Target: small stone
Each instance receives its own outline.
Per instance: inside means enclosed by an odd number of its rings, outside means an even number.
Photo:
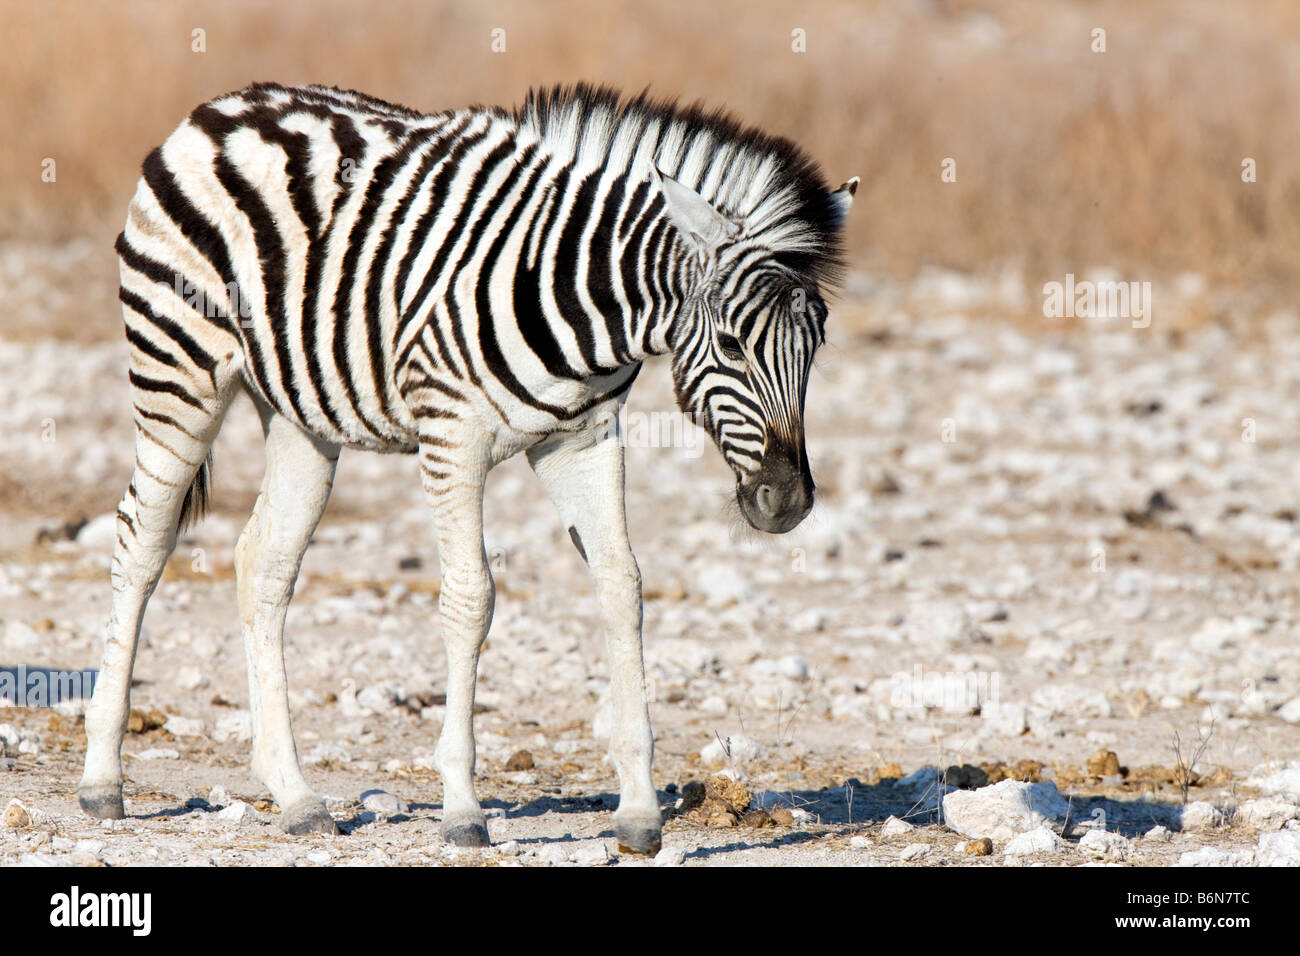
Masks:
[[[256,817],[256,811],[248,804],[240,800],[233,800],[230,804],[216,814],[217,819],[225,823],[238,825],[250,821]]]
[[[944,774],[946,786],[950,788],[967,789],[977,789],[988,784],[988,775],[982,768],[969,764],[955,765],[948,767]]]
[[[603,841],[595,840],[581,842],[575,847],[571,859],[579,865],[588,866],[602,866],[608,864],[610,860],[608,850]]]
[[[533,755],[528,750],[519,750],[512,754],[505,763],[504,769],[509,772],[533,770],[535,764]]]
[[[538,850],[538,857],[541,861],[550,865],[556,865],[571,862],[572,854],[569,847],[561,843],[549,843]]]
[[[1052,853],[1059,852],[1065,849],[1065,843],[1053,830],[1046,826],[1040,826],[1035,829],[1016,835],[1005,844],[1003,851],[1004,856],[1015,856],[1030,855],[1038,853]]]
[[[890,839],[901,836],[908,836],[917,828],[913,825],[892,815],[885,822],[881,830],[881,837],[884,839]]]
[[[974,856],[983,857],[991,855],[993,848],[992,840],[988,838],[980,838],[966,842],[964,848],[964,853],[969,856]]]
[[[745,813],[740,819],[740,825],[752,828],[760,828],[769,827],[774,825],[772,818],[767,812],[761,809],[753,809]]]
[[[380,790],[368,790],[361,795],[361,803],[363,808],[381,817],[389,817],[405,813],[407,809],[406,804],[393,794]]]
[[[24,805],[17,798],[10,800],[1,819],[5,827],[11,829],[20,829],[31,825],[33,819]]]
[[[505,781],[517,786],[536,786],[540,782],[538,777],[533,771],[518,771],[505,773],[502,776]]]
[[[72,849],[73,854],[85,855],[91,857],[98,857],[106,847],[105,841],[90,839],[82,839],[76,841]]]
[[[212,735],[213,739],[219,742],[230,740],[238,742],[248,742],[252,736],[250,711],[244,710],[238,710],[229,714],[224,715],[217,720]]]
[[[685,861],[686,851],[679,847],[663,847],[656,855],[653,862],[654,867],[666,867],[681,866]]]
[[[173,749],[167,748],[151,748],[134,755],[137,760],[177,760],[180,756],[179,752]]]
[[[1194,850],[1183,852],[1175,866],[1180,867],[1222,867],[1249,866],[1253,860],[1254,853],[1250,850],[1229,852],[1215,847],[1202,847]],[[1269,836],[1277,836],[1277,834],[1270,834]]]
[[[933,850],[933,845],[922,843],[913,843],[905,847],[900,854],[900,859],[904,861],[910,862],[919,860],[929,855]]]
[[[1165,827],[1161,825],[1157,825],[1143,834],[1141,838],[1144,841],[1148,841],[1154,843],[1167,843],[1171,841],[1172,837],[1172,833]]]
[[[786,808],[780,808],[771,812],[770,816],[774,824],[779,826],[790,827],[795,824],[795,819],[791,810]]]
[[[1105,777],[1120,774],[1120,766],[1117,754],[1111,750],[1101,749],[1087,760],[1086,764],[1089,774],[1098,777]]]
[[[707,766],[720,766],[732,762],[752,760],[761,755],[762,748],[744,735],[736,735],[727,738],[715,739],[700,751],[701,761]]]
[[[1079,843],[1079,849],[1091,858],[1106,861],[1122,861],[1131,857],[1132,847],[1130,841],[1120,834],[1096,829],[1087,831]]]
[[[496,848],[501,855],[508,857],[516,857],[520,855],[521,851],[521,847],[517,841],[511,840],[498,845]]]
[[[330,852],[323,850],[308,853],[306,859],[311,863],[318,865],[324,865],[330,863],[332,858]]]
[[[1195,801],[1187,804],[1181,808],[1180,825],[1183,831],[1210,829],[1221,825],[1223,814],[1210,803],[1203,801]]]
[[[850,839],[850,845],[853,850],[864,850],[874,845],[872,839],[858,834]]]
[[[1300,695],[1286,702],[1277,710],[1276,715],[1280,718],[1289,723],[1296,724],[1300,724]]]
[[[170,716],[163,728],[174,736],[183,737],[205,737],[206,730],[205,723],[201,719],[176,716]]]
[[[221,786],[213,786],[210,791],[207,800],[210,805],[216,807],[225,807],[231,804],[234,799],[227,789]]]

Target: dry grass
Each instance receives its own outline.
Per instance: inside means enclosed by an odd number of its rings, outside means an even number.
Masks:
[[[591,79],[725,104],[742,117],[802,141],[834,178],[865,177],[849,236],[856,265],[908,276],[927,264],[982,271],[1018,265],[1030,284],[1103,265],[1140,280],[1196,271],[1217,283],[1292,291],[1290,259],[1300,237],[1300,141],[1300,47],[1281,38],[1300,36],[1300,9],[1288,0],[1173,0],[1070,2],[970,0],[905,4],[859,0],[812,0],[799,4],[662,0],[644,5],[595,0],[562,3],[301,0],[193,2],[0,0],[7,41],[0,63],[0,238],[53,239],[86,234],[106,250],[121,221],[141,159],[198,101],[258,79],[337,84],[430,110],[476,101],[515,104],[530,84]],[[1090,29],[1107,29],[1107,53],[1090,52]],[[940,182],[940,162],[957,159],[957,183]],[[57,160],[57,183],[40,181],[42,158]],[[507,53],[490,52],[492,28],[506,30]],[[1257,160],[1259,182],[1242,183],[1241,161]],[[807,30],[807,53],[791,52],[791,30]],[[207,52],[191,52],[191,30],[205,29]]]

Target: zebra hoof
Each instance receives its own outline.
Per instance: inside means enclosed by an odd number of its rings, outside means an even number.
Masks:
[[[468,848],[479,847],[489,847],[490,843],[485,822],[471,818],[461,818],[444,820],[440,828],[441,834],[444,841],[455,846]]]
[[[80,786],[77,791],[79,805],[86,814],[97,819],[123,819],[125,816],[121,785]]]
[[[659,818],[634,818],[627,820],[615,820],[615,835],[619,851],[632,854],[651,855],[658,853],[661,848],[662,823]]]
[[[287,834],[298,836],[314,834],[337,835],[339,831],[334,820],[319,800],[305,799],[282,811],[280,818],[280,827]]]

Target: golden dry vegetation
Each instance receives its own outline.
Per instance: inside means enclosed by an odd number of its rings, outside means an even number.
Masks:
[[[1098,0],[1089,3],[1018,0],[739,2],[570,0],[560,3],[315,0],[186,2],[58,0],[1,0],[6,52],[0,61],[0,239],[53,240],[85,235],[106,248],[119,227],[140,159],[199,101],[256,80],[339,84],[430,111],[473,102],[515,104],[531,84],[592,80],[708,101],[805,144],[836,181],[860,173],[864,182],[849,236],[855,266],[906,278],[928,264],[983,273],[1019,267],[1032,289],[1037,280],[1104,266],[1144,280],[1197,271],[1214,284],[1285,294],[1294,288],[1293,250],[1300,246],[1300,121],[1300,8],[1288,0]],[[1243,184],[1240,165],[1247,156],[1257,161],[1258,182]],[[944,158],[956,159],[957,183],[940,182]],[[57,182],[41,182],[41,162],[56,159]],[[1106,29],[1106,52],[1091,51],[1095,27]],[[791,50],[796,28],[806,32],[806,53]],[[505,53],[490,49],[495,28],[504,29]],[[194,29],[203,29],[206,52],[192,51]]]

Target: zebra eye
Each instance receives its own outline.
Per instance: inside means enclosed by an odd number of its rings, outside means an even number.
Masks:
[[[738,341],[735,337],[727,333],[719,332],[716,337],[718,346],[724,356],[730,359],[737,360],[743,360],[744,354]]]

